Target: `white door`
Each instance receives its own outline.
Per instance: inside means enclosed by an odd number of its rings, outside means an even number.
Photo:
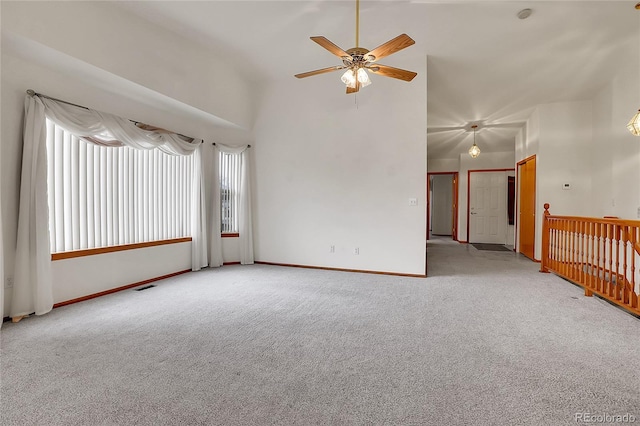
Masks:
[[[506,172],[471,172],[469,186],[470,195],[469,204],[469,243],[491,243],[506,244],[507,212],[506,207],[507,181]]]

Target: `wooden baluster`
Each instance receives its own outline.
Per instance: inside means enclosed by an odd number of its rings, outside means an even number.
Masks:
[[[594,276],[594,272],[595,246],[595,223],[591,222],[589,223],[590,239],[591,246],[590,253],[589,278],[590,288],[595,290],[596,286],[596,281]]]
[[[547,264],[547,272],[549,269],[554,270],[554,264],[556,256],[556,247],[555,243],[556,235],[556,230],[554,221],[549,220],[549,256]]]
[[[609,223],[606,224],[607,229],[608,247],[608,264],[609,278],[607,281],[607,293],[611,298],[613,295],[613,236],[613,226]]]
[[[542,234],[541,265],[540,272],[547,273],[549,272],[548,266],[549,264],[549,216],[550,214],[548,210],[550,206],[547,202],[544,205],[543,225]]]
[[[568,278],[569,276],[569,254],[570,256],[569,247],[569,221],[565,220],[564,222],[563,239],[563,275]]]
[[[616,260],[615,264],[616,268],[612,275],[615,277],[615,286],[613,288],[614,292],[614,296],[616,300],[620,300],[622,296],[622,288],[624,285],[624,281],[620,283],[620,225],[616,224],[613,224],[613,237],[615,241],[614,247],[616,251]],[[614,283],[611,279],[612,284]]]
[[[585,269],[586,265],[585,257],[587,252],[587,241],[586,236],[587,230],[586,232],[587,223],[584,221],[580,221],[580,246],[579,263],[580,281],[583,285],[587,286],[587,282]]]
[[[626,224],[622,227],[621,238],[623,246],[623,271],[621,275],[621,281],[622,297],[621,299],[624,304],[629,304],[630,300],[630,296],[628,290],[628,278],[628,272],[627,268],[628,266],[627,262],[628,258],[628,234],[629,228]]]
[[[583,235],[583,228],[582,230],[583,222],[581,221],[577,221],[576,228],[576,255],[575,259],[576,271],[576,278],[580,283],[584,285],[583,273],[582,268],[583,241],[582,237]]]
[[[551,252],[549,255],[549,263],[547,266],[547,271],[550,268],[557,272],[558,268],[558,230],[557,225],[558,225],[557,221],[553,220],[554,221],[549,221],[549,227],[551,230],[551,234],[549,238],[551,239]]]
[[[632,247],[631,254],[631,272],[630,270],[631,278],[631,299],[630,301],[631,307],[637,309],[635,310],[640,310],[638,304],[638,296],[636,292],[635,293],[636,281],[635,277],[636,275],[635,260],[638,255],[635,250],[635,246],[637,241],[638,241],[637,236],[638,228],[634,227],[631,227],[630,237],[631,247]]]
[[[592,283],[590,271],[590,257],[592,252],[591,249],[591,222],[585,221],[585,240],[584,259],[584,263],[585,283],[591,290],[592,286]]]
[[[576,223],[574,219],[569,222],[569,246],[568,244],[569,252],[569,263],[568,261],[569,269],[569,278],[575,281],[575,269],[574,265],[575,255],[575,231]]]
[[[601,241],[602,223],[595,223],[596,252],[596,262],[594,265],[594,272],[596,275],[596,289],[600,292],[602,292],[602,287],[603,283],[602,283],[600,274],[601,254]]]

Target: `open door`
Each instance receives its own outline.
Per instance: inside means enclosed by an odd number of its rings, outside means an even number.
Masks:
[[[518,176],[519,186],[518,190],[519,198],[518,231],[519,240],[518,251],[533,260],[535,260],[535,231],[536,171],[536,157],[532,156],[518,163]]]
[[[427,240],[433,235],[448,236],[457,241],[457,222],[458,216],[457,212],[458,190],[458,172],[435,172],[433,173],[428,173],[427,180]]]

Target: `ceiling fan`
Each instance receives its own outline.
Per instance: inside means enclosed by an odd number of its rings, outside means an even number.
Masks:
[[[345,51],[323,36],[315,36],[309,38],[342,60],[342,65],[334,66],[294,75],[298,78],[303,78],[335,71],[344,69],[348,70],[342,76],[341,80],[346,86],[346,93],[357,93],[361,87],[366,87],[371,83],[366,70],[384,76],[407,81],[411,81],[418,73],[379,64],[376,61],[399,51],[416,43],[407,34],[402,34],[370,51],[359,46],[359,0],[356,0],[356,46]]]

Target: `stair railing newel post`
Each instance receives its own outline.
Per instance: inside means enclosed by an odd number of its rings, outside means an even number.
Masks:
[[[548,210],[550,206],[549,203],[544,203],[544,209],[542,232],[541,262],[540,272],[545,273],[549,273],[548,265],[549,263],[549,235],[550,229],[548,216],[550,216],[549,210]]]

